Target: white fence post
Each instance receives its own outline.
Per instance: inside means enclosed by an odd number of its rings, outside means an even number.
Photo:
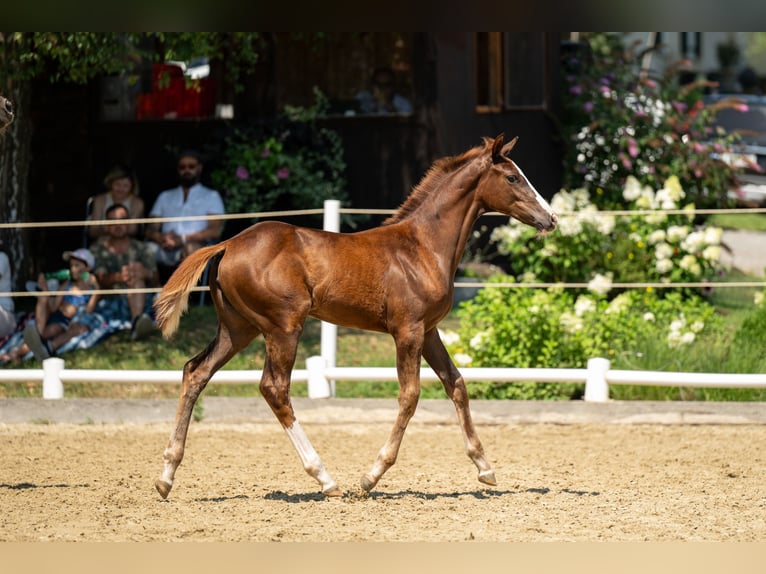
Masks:
[[[609,370],[610,366],[610,360],[603,358],[590,358],[587,364],[586,380],[584,400],[591,402],[607,402],[609,399],[609,391],[608,384],[606,380],[606,374]]]
[[[63,383],[60,377],[60,372],[64,369],[65,363],[63,359],[55,357],[51,357],[42,361],[43,371],[42,391],[44,399],[63,399],[64,391]]]
[[[331,388],[330,383],[324,374],[325,368],[325,359],[321,356],[313,356],[306,359],[306,366],[308,374],[308,397],[313,399],[320,398],[327,398],[331,396]]]
[[[337,334],[337,325],[323,321],[321,324],[321,355],[324,360],[324,367],[336,367]],[[340,232],[340,206],[341,204],[339,200],[324,200],[324,221],[323,228],[325,231]],[[330,396],[335,396],[335,380],[328,381]]]

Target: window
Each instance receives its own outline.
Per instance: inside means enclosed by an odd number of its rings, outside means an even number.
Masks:
[[[687,59],[698,60],[701,58],[701,32],[681,32],[680,37],[681,46],[680,47],[682,57]]]
[[[541,32],[510,33],[496,32],[483,32],[476,35],[476,103],[478,112],[496,112],[511,109],[546,108],[548,95],[548,78],[546,44],[546,34]]]

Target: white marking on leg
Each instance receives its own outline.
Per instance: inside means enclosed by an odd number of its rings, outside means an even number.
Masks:
[[[291,427],[285,429],[288,436],[299,455],[303,466],[307,473],[318,481],[322,486],[322,491],[327,492],[337,489],[337,485],[326,470],[321,460],[298,421],[296,420]]]

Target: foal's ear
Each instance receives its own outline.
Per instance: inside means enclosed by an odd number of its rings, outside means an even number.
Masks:
[[[504,134],[501,133],[493,140],[492,145],[491,158],[492,156],[493,163],[497,163],[502,160],[501,156],[502,152],[502,147],[504,139]]]
[[[516,136],[508,143],[504,146],[503,147],[500,154],[507,157],[515,145],[518,140],[518,136]]]

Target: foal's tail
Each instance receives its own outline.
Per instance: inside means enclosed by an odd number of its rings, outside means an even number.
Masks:
[[[161,291],[153,306],[155,311],[157,324],[165,338],[169,338],[177,329],[182,315],[188,308],[188,295],[197,284],[204,271],[209,260],[219,253],[225,250],[225,241],[214,245],[201,248],[186,257],[172,275]]]

